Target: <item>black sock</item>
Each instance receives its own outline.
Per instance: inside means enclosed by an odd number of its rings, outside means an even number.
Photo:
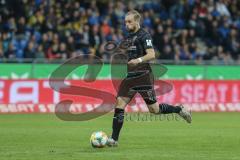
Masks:
[[[164,114],[175,113],[179,113],[181,111],[181,107],[177,106],[173,106],[168,104],[166,104],[163,103],[159,105],[159,113]]]
[[[124,118],[124,109],[116,108],[114,114],[112,125],[112,131],[113,129],[112,134],[112,138],[116,141],[118,141],[119,136],[120,132],[121,129],[123,124]]]

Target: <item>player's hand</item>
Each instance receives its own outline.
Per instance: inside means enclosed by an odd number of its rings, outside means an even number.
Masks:
[[[129,61],[128,64],[134,66],[140,63],[141,62],[137,59],[133,59]]]

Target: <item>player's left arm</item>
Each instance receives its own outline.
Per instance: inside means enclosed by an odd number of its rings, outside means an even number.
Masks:
[[[146,35],[144,39],[143,37],[143,47],[146,53],[145,55],[136,59],[132,59],[132,60],[127,63],[131,65],[136,65],[140,63],[142,63],[155,59],[156,55],[152,44],[152,40],[150,35],[147,35],[147,37]]]

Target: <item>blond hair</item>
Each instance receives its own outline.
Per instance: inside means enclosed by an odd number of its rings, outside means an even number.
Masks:
[[[126,16],[131,15],[135,16],[134,17],[134,20],[140,22],[141,18],[141,16],[139,12],[135,10],[130,10],[132,11],[127,12]]]

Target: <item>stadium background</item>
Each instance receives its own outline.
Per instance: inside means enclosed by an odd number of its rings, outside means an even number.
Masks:
[[[83,63],[92,59],[93,55],[100,57],[105,63],[97,77],[98,85],[93,84],[89,87],[104,88],[113,79],[121,79],[121,71],[127,69],[120,65],[114,78],[111,74],[111,57],[114,52],[107,52],[104,47],[108,41],[114,41],[117,45],[126,33],[123,23],[124,14],[130,9],[138,9],[142,14],[142,26],[152,34],[154,45],[158,54],[155,64],[163,64],[168,69],[165,74],[157,76],[156,80],[162,79],[170,82],[174,86],[173,91],[159,97],[159,100],[175,104],[182,103],[186,105],[194,111],[239,111],[240,90],[238,73],[240,60],[239,54],[240,48],[240,20],[239,1],[235,0],[213,0],[201,1],[197,0],[173,1],[60,1],[33,0],[13,1],[2,1],[0,23],[1,34],[0,49],[1,86],[0,94],[0,113],[19,112],[53,112],[54,105],[66,97],[53,91],[49,88],[48,79],[53,71],[62,63],[68,59],[80,55],[84,55],[85,59],[78,63]],[[83,66],[71,73],[68,77],[70,83],[83,78],[87,67]],[[77,103],[83,105],[84,110],[93,108],[100,101],[84,98],[75,98]],[[139,97],[135,106],[129,106],[129,110],[142,111],[143,101]],[[155,65],[156,76],[162,68]],[[100,67],[92,63],[92,72]],[[108,85],[108,92],[113,92],[111,85]]]
[[[163,159],[232,159],[237,160],[240,156],[238,151],[240,146],[239,127],[240,95],[240,71],[240,0],[150,0],[114,1],[102,0],[96,1],[78,0],[1,0],[0,5],[0,117],[0,154],[3,159],[60,159],[109,159],[113,158],[120,159]],[[158,97],[159,101],[171,103],[182,103],[193,111],[193,125],[189,126],[180,122],[157,122],[145,123],[127,122],[123,132],[119,150],[92,150],[88,143],[88,139],[92,131],[101,130],[111,133],[111,116],[107,115],[88,122],[74,123],[61,121],[51,114],[28,114],[32,113],[54,113],[55,105],[63,99],[74,99],[73,111],[82,112],[91,110],[101,102],[97,99],[77,96],[70,96],[53,91],[49,86],[49,78],[52,72],[62,63],[68,59],[83,54],[85,59],[81,62],[92,61],[91,57],[95,55],[102,58],[104,64],[94,83],[85,83],[83,80],[88,66],[82,66],[70,73],[67,79],[68,84],[85,85],[115,94],[115,91],[111,85],[111,53],[104,50],[104,45],[109,41],[119,42],[126,33],[123,23],[124,14],[130,9],[137,9],[142,15],[142,26],[152,34],[158,57],[154,65],[156,75],[156,83],[166,81],[174,85],[173,91]],[[147,112],[146,106],[141,98],[137,96],[134,105],[126,107],[128,112]],[[116,72],[113,79],[121,80],[125,66],[118,64],[114,64]],[[168,69],[164,75],[159,75],[163,65]],[[93,64],[92,73],[99,69],[99,65]]]

